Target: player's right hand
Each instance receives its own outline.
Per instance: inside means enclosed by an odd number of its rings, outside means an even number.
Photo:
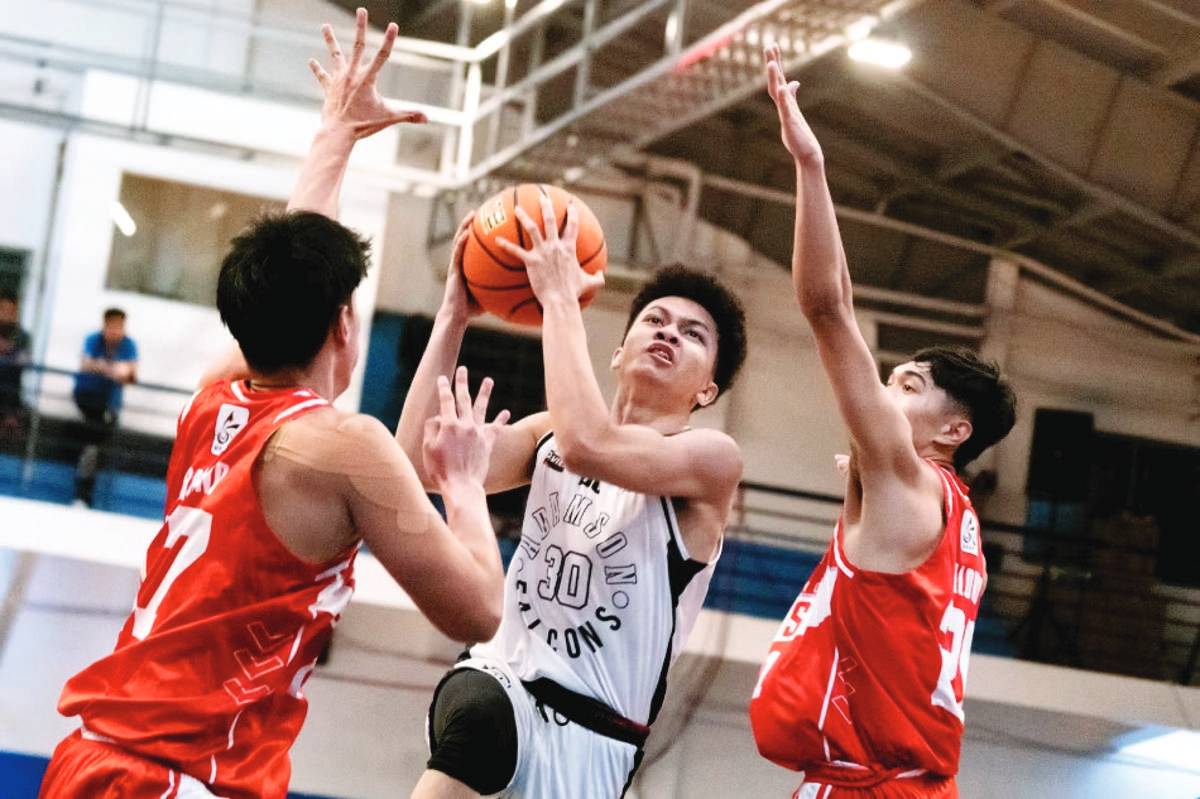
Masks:
[[[423,450],[426,472],[439,488],[451,490],[456,483],[465,481],[482,485],[488,471],[491,452],[499,429],[509,420],[508,410],[501,411],[491,423],[485,423],[487,407],[493,383],[491,378],[485,378],[474,401],[470,397],[465,366],[456,370],[453,394],[448,379],[444,376],[438,377],[439,414],[426,422]]]
[[[465,320],[484,313],[483,309],[470,294],[462,270],[462,259],[467,241],[471,234],[471,228],[474,218],[473,210],[461,222],[455,236],[454,245],[447,273],[446,285],[441,310],[459,320]]]

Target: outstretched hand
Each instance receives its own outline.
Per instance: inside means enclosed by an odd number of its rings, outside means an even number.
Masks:
[[[500,429],[509,420],[509,411],[502,410],[491,423],[485,423],[487,408],[493,384],[491,378],[485,378],[474,401],[470,398],[466,367],[459,367],[455,372],[454,390],[452,394],[449,380],[444,376],[438,377],[439,414],[426,422],[423,451],[426,472],[438,486],[447,486],[458,480],[466,480],[482,485],[487,475],[493,446]]]
[[[543,306],[554,299],[568,298],[578,300],[592,297],[604,284],[603,272],[589,274],[580,265],[577,254],[577,241],[579,229],[578,213],[573,201],[568,204],[563,232],[560,237],[552,201],[543,193],[540,198],[542,218],[541,228],[520,205],[515,208],[515,214],[531,244],[527,250],[502,237],[497,237],[496,242],[504,251],[522,260],[525,265],[532,291]]]
[[[799,87],[799,82],[795,81],[788,82],[784,74],[781,51],[777,44],[772,44],[763,49],[766,68],[767,90],[776,107],[781,125],[781,138],[789,153],[798,161],[820,162],[824,160],[819,142],[799,109],[796,95]]]
[[[404,108],[396,102],[382,97],[376,87],[377,75],[390,56],[398,31],[396,23],[388,24],[381,47],[369,63],[363,63],[367,22],[367,11],[360,7],[356,13],[356,29],[354,45],[349,58],[344,55],[330,25],[322,25],[322,31],[330,56],[329,72],[316,59],[310,59],[308,65],[320,84],[324,93],[322,116],[322,126],[349,129],[356,140],[364,138],[398,123],[422,123],[426,121],[424,113]]]

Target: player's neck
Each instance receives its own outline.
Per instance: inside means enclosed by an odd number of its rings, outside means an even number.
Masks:
[[[326,370],[309,368],[304,370],[296,369],[287,369],[269,373],[251,372],[249,380],[251,390],[269,391],[287,388],[302,389],[309,389],[319,396],[331,400],[334,394],[332,374],[326,374]]]
[[[679,432],[687,427],[690,420],[691,408],[672,407],[664,403],[663,392],[620,386],[611,406],[611,419],[618,424],[636,424],[650,427],[665,435]]]

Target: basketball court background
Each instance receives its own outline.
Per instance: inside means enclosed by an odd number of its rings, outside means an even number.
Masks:
[[[804,109],[824,147],[856,288],[860,322],[884,369],[930,341],[968,342],[1003,362],[1022,401],[1017,428],[975,471],[992,576],[972,660],[961,782],[964,797],[1200,797],[1200,549],[1191,503],[1200,480],[1200,13],[1190,0],[1012,0],[605,1],[369,2],[374,26],[396,19],[404,36],[381,80],[385,92],[425,107],[430,125],[386,132],[363,143],[344,185],[341,220],[375,240],[375,266],[358,299],[370,325],[362,369],[343,404],[385,417],[398,409],[423,328],[439,301],[449,238],[463,212],[503,185],[522,180],[557,182],[584,197],[603,223],[610,252],[609,286],[586,314],[591,352],[604,389],[631,295],[648,270],[676,259],[714,272],[737,287],[750,314],[750,358],[736,387],[697,421],[730,431],[746,456],[746,486],[704,617],[672,677],[672,694],[635,789],[637,797],[790,795],[795,777],[756,757],[744,710],[762,652],[829,535],[841,487],[832,462],[846,438],[790,288],[792,173],[763,84],[758,51],[768,38],[784,44]],[[15,289],[34,352],[22,379],[27,427],[0,443],[0,797],[29,798],[52,746],[73,726],[53,712],[62,681],[110,647],[136,587],[137,567],[162,505],[161,467],[176,413],[205,365],[229,343],[212,307],[211,282],[227,238],[260,208],[284,202],[317,121],[318,97],[304,61],[322,52],[317,26],[331,20],[345,37],[354,5],[313,0],[58,0],[34,4],[1,0],[0,34],[0,284]],[[425,759],[421,722],[434,681],[455,654],[369,561],[327,662],[309,683],[310,719],[294,751],[295,791],[334,798],[407,795]],[[80,344],[110,304],[124,308],[141,351],[140,386],[129,387],[115,454],[99,480],[96,511],[71,507],[71,384]],[[536,333],[484,320],[463,357],[509,385],[509,407],[538,407]],[[849,59],[846,46],[869,36],[906,43],[913,60],[896,71]]]

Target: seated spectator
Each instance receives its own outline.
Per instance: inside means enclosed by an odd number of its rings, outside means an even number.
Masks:
[[[80,369],[75,382],[74,399],[86,423],[82,435],[83,446],[77,465],[75,488],[76,502],[92,506],[96,475],[99,470],[103,445],[110,439],[117,422],[122,403],[124,384],[136,382],[137,345],[125,332],[126,313],[117,307],[104,311],[102,329],[85,338]]]
[[[24,408],[21,397],[21,379],[24,366],[30,362],[30,340],[27,332],[20,327],[18,298],[13,291],[0,289],[0,439],[19,433]]]

